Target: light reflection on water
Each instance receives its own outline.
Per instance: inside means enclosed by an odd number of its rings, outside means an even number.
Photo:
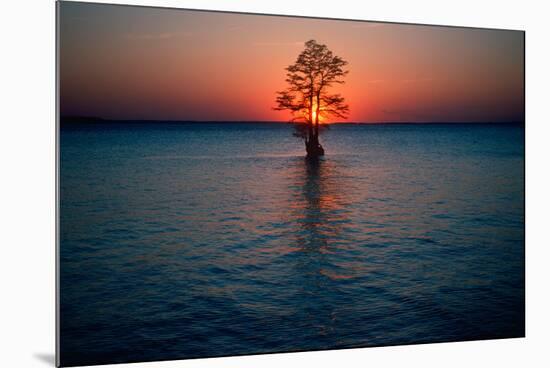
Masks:
[[[305,160],[288,126],[223,125],[213,127],[160,125],[77,127],[61,131],[61,244],[62,358],[66,364],[85,364],[314,349],[522,336],[523,332],[523,129],[519,127],[468,126],[456,127],[336,127],[328,131],[323,140],[328,155],[316,162]]]

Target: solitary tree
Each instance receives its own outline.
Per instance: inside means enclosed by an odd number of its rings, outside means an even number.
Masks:
[[[324,155],[324,150],[319,142],[319,123],[321,119],[336,117],[346,119],[350,107],[344,102],[344,98],[339,94],[330,94],[328,89],[336,84],[344,84],[343,78],[349,72],[343,69],[348,63],[340,57],[333,54],[326,45],[320,44],[314,40],[310,40],[305,43],[305,48],[294,63],[286,68],[287,74],[286,82],[290,85],[287,89],[278,92],[275,110],[289,110],[293,116],[291,121],[297,123],[297,136],[304,139],[308,158]]]

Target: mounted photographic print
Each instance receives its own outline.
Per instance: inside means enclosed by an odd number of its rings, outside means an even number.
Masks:
[[[524,32],[518,31],[113,5],[62,1],[57,3],[58,167],[58,296],[57,365],[72,366],[442,342],[523,337],[525,333]]]

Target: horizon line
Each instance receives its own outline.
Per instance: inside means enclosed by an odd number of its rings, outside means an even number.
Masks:
[[[175,119],[123,119],[107,118],[91,116],[74,116],[68,115],[59,117],[59,121],[71,121],[74,123],[85,123],[83,122],[97,123],[120,122],[120,123],[143,122],[152,123],[150,122],[165,123],[194,123],[198,124],[205,123],[230,124],[232,123],[257,124],[301,124],[296,122],[277,120],[197,120]],[[525,124],[525,119],[514,121],[338,121],[326,123],[322,123],[322,125],[359,124],[445,124]]]

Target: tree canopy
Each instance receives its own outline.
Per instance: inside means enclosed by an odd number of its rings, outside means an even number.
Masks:
[[[305,43],[305,48],[299,55],[294,64],[287,67],[286,81],[289,85],[287,89],[277,92],[275,110],[289,110],[292,115],[291,121],[301,123],[303,128],[301,135],[306,141],[306,146],[309,140],[318,144],[319,126],[319,120],[334,117],[346,119],[349,112],[349,107],[339,93],[329,93],[329,89],[336,84],[344,84],[343,78],[350,72],[344,68],[348,63],[340,57],[333,54],[326,45],[318,43],[314,40],[310,40]]]

